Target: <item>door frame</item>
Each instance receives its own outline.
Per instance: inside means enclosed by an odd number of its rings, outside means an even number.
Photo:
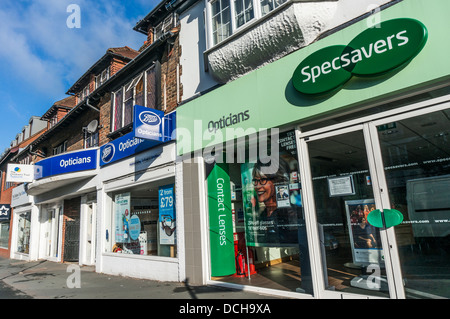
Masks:
[[[314,199],[313,187],[309,156],[308,143],[312,141],[320,140],[348,133],[359,132],[363,134],[366,150],[375,204],[377,208],[381,208],[383,203],[381,199],[380,189],[378,179],[375,172],[374,157],[371,145],[370,134],[368,124],[359,124],[352,126],[343,128],[304,138],[300,138],[299,143],[299,160],[302,164],[301,174],[301,178],[303,186],[304,203],[307,217],[306,221],[309,225],[309,235],[308,239],[310,247],[312,263],[312,267],[316,284],[314,288],[315,294],[319,298],[384,298],[380,297],[360,294],[331,291],[325,289],[326,284],[324,278],[325,266],[321,257],[321,250],[317,226],[316,211]],[[389,295],[392,299],[397,297],[394,287],[394,276],[392,271],[390,253],[388,248],[391,247],[385,230],[380,230],[385,260],[386,273],[389,289]]]
[[[301,132],[299,125],[296,130],[296,134],[298,157],[300,168],[300,174],[303,186],[303,203],[306,213],[306,221],[308,229],[308,242],[311,255],[311,266],[313,273],[314,295],[318,298],[380,298],[375,296],[338,292],[325,290],[325,283],[323,274],[324,268],[321,256],[312,181],[311,168],[309,159],[308,142],[357,131],[362,131],[364,138],[376,208],[390,207],[390,202],[379,140],[376,126],[383,124],[410,118],[433,112],[450,108],[450,94],[441,97],[409,105],[377,114],[368,116],[307,132]],[[406,299],[397,244],[393,227],[380,230],[385,258],[385,264],[390,298]]]
[[[62,234],[63,216],[63,203],[54,203],[56,204],[42,205],[41,208],[41,229],[40,254],[40,258],[58,262],[62,260],[61,253]],[[51,243],[50,254],[48,254],[48,242],[51,236],[55,235]],[[56,222],[53,217],[50,225],[49,217],[53,211],[58,220]],[[54,250],[55,255],[51,255]]]

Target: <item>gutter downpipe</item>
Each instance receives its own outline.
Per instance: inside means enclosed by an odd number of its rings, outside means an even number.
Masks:
[[[100,112],[100,110],[89,103],[89,97],[87,97],[86,100],[86,105],[94,110],[98,112]]]

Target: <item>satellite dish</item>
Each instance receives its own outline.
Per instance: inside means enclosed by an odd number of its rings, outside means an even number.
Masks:
[[[97,130],[98,126],[98,121],[96,120],[92,120],[88,125],[86,128],[87,132],[92,133],[93,133]]]

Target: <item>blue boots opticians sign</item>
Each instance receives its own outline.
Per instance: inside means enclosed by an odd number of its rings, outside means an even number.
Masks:
[[[58,156],[54,156],[40,161],[36,163],[34,169],[35,179],[38,179],[61,174],[82,171],[96,169],[97,165],[97,149],[92,149],[75,152],[63,154]]]
[[[137,105],[135,105],[134,110],[134,129],[135,137],[139,138],[146,139],[154,140],[162,142],[164,141],[164,112],[154,109],[152,109]]]
[[[100,148],[100,166],[106,165],[133,155],[165,142],[172,140],[172,135],[175,128],[175,122],[176,111],[165,115],[162,111],[135,105],[134,108],[134,114],[133,131],[108,143]]]

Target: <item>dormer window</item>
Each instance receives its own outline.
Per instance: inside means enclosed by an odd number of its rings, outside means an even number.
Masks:
[[[100,73],[100,74],[95,77],[95,83],[97,89],[99,87],[108,80],[110,76],[110,71],[108,66],[107,68]]]
[[[155,39],[156,39],[160,38],[163,34],[169,31],[175,26],[174,17],[173,15],[170,15],[166,18],[154,28],[154,35]]]
[[[58,121],[58,118],[56,113],[49,121],[49,128],[53,127]]]
[[[88,85],[87,84],[81,92],[80,96],[80,100],[84,100],[90,93],[89,84]]]

